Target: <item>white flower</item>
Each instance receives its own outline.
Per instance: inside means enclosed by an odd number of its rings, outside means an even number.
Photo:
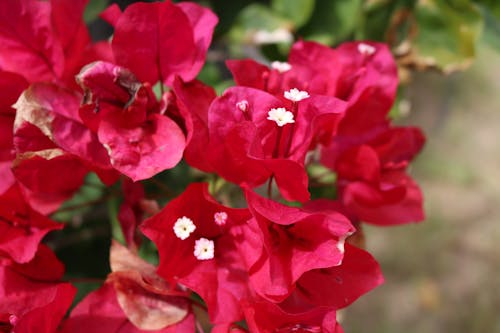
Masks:
[[[247,100],[242,100],[238,102],[237,101],[236,106],[240,111],[245,112],[248,110],[249,104]]]
[[[214,242],[205,238],[201,238],[197,240],[196,239],[195,244],[194,253],[195,257],[199,260],[208,260],[214,258]]]
[[[217,225],[221,226],[225,225],[227,221],[228,215],[226,212],[221,211],[214,214],[214,221]]]
[[[277,125],[281,127],[287,124],[294,123],[294,118],[293,113],[281,107],[282,108],[272,108],[268,113],[268,120],[274,121],[278,124]]]
[[[291,90],[287,91],[284,92],[284,97],[289,100],[295,102],[297,102],[305,99],[310,97],[310,96],[307,91],[301,91],[296,88],[292,88]]]
[[[190,235],[196,228],[196,227],[192,220],[187,217],[183,216],[183,217],[177,219],[174,225],[173,229],[175,234],[179,239],[183,240],[187,239]]]
[[[359,45],[358,43],[358,49],[359,53],[363,54],[364,55],[371,55],[375,53],[376,49],[376,48],[370,45],[364,43],[360,43]]]
[[[288,71],[293,67],[287,62],[273,61],[271,64],[271,68],[272,68],[276,70],[281,73],[283,73]]]

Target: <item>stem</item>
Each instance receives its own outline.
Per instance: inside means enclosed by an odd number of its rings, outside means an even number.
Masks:
[[[198,333],[204,333],[204,332],[203,328],[198,320],[195,321],[196,325],[196,328]]]
[[[267,187],[267,195],[269,199],[272,199],[272,183],[274,178],[274,174],[273,173],[269,179]]]
[[[63,207],[57,210],[56,213],[64,211],[70,211],[91,206],[105,202],[112,197],[112,196],[111,192],[110,194],[104,196],[98,199],[89,201],[83,203],[72,205],[71,206]]]
[[[74,283],[102,283],[106,280],[99,278],[69,278],[68,277],[67,282]]]
[[[290,126],[289,134],[285,142],[285,148],[283,152],[284,156],[284,157],[288,156],[290,148],[291,148],[292,139],[294,134],[295,127],[295,123],[291,123]],[[294,116],[294,118],[297,122],[298,108],[298,103],[293,101],[292,106],[292,112]]]

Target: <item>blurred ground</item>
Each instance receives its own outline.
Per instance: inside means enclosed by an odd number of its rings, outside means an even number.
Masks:
[[[430,73],[418,75],[408,90],[408,96],[412,104],[412,110],[405,123],[423,127],[429,138],[424,151],[413,166],[412,173],[423,189],[428,220],[422,223],[393,228],[366,228],[367,248],[380,262],[387,282],[371,293],[364,296],[342,314],[345,333],[500,333],[500,53],[482,45],[474,65],[467,72],[445,77]]]

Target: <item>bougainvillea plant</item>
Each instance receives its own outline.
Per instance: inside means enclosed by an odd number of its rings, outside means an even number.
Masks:
[[[397,67],[387,45],[369,41],[347,42],[334,49],[314,42],[300,41],[293,44],[287,61],[263,63],[248,59],[226,61],[235,83],[218,97],[214,89],[195,78],[203,66],[218,17],[208,9],[191,2],[134,3],[122,11],[114,4],[100,15],[115,28],[111,41],[92,42],[82,16],[87,0],[20,0],[0,2],[0,173],[0,331],[21,333],[166,332],[342,332],[335,313],[384,282],[378,263],[362,246],[362,223],[386,226],[423,220],[421,190],[406,170],[426,140],[418,128],[393,126],[388,116],[398,85]],[[109,243],[109,270],[97,289],[74,299],[77,289],[51,247],[53,237],[70,224],[55,221],[92,178],[103,189],[112,189],[100,199],[120,200],[119,208],[111,212],[121,236]],[[176,193],[162,175],[180,168],[188,171],[186,186]],[[156,262],[144,253],[145,244],[154,244],[160,259]],[[152,190],[152,185],[166,189],[163,196]]]

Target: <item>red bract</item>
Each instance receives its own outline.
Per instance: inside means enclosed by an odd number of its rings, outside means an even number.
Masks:
[[[95,332],[118,333],[191,333],[195,331],[194,315],[190,314],[183,320],[179,323],[159,330],[143,330],[136,327],[129,321],[118,302],[116,292],[114,288],[111,284],[104,284],[101,288],[88,294],[72,311],[69,318],[65,321],[60,333],[84,333]]]
[[[137,249],[141,241],[139,234],[137,232],[137,227],[142,220],[144,215],[144,211],[141,204],[145,198],[145,193],[143,185],[139,182],[133,182],[127,178],[124,178],[122,185],[122,190],[124,194],[124,200],[119,209],[118,218],[125,241],[129,248],[133,249]]]
[[[273,302],[283,301],[293,290],[297,281],[305,273],[314,269],[327,268],[340,265],[344,254],[343,244],[346,237],[355,231],[347,218],[340,214],[332,212],[324,213],[313,213],[299,208],[289,207],[261,197],[250,191],[245,191],[249,207],[253,217],[245,225],[237,226],[231,231],[235,238],[239,239],[237,246],[243,258],[250,275],[250,281],[253,288],[259,295]]]
[[[341,141],[335,142],[322,150],[322,163],[331,168],[337,172],[340,195],[340,199],[348,210],[359,219],[371,223],[382,225],[400,224],[423,219],[422,196],[418,186],[404,171],[413,158],[422,148],[425,140],[421,131],[416,128],[391,128],[362,145],[355,145]]]
[[[216,97],[216,93],[212,87],[205,85],[201,81],[184,82],[178,78],[174,81],[173,90],[175,98],[175,104],[178,109],[179,117],[183,119],[186,133],[187,131],[186,148],[184,152],[184,158],[188,164],[206,172],[212,172],[213,168],[209,162],[210,152],[207,144],[209,140],[208,125],[208,110],[211,103]],[[168,108],[167,112],[171,111]]]
[[[28,84],[22,76],[14,73],[4,71],[0,71],[0,176],[0,194],[4,193],[9,188],[15,183],[14,177],[10,169],[15,156],[15,151],[13,148],[13,126],[15,118],[15,110],[12,106],[18,98],[22,91],[27,88]]]
[[[334,50],[335,56],[331,56],[332,50],[319,44],[310,42],[298,42],[293,47],[290,53],[289,60],[293,67],[307,67],[318,77],[314,86],[325,94],[336,96],[348,102],[346,113],[338,128],[338,136],[353,135],[364,137],[376,127],[385,125],[387,115],[395,99],[398,82],[397,67],[391,52],[385,44],[369,42],[351,42],[342,44]],[[310,90],[315,92],[314,87]]]
[[[195,183],[189,186],[182,195],[172,201],[158,214],[145,221],[141,227],[142,232],[157,245],[160,256],[160,263],[158,267],[158,274],[169,281],[177,282],[191,289],[200,295],[206,303],[211,320],[214,324],[228,323],[242,319],[239,301],[248,296],[248,276],[236,248],[236,244],[242,240],[232,238],[229,232],[232,228],[245,222],[249,216],[247,209],[236,209],[228,208],[216,202],[208,193],[207,184]]]
[[[179,75],[183,80],[188,81],[194,79],[203,65],[206,53],[211,40],[214,27],[218,20],[211,11],[193,3],[174,4],[169,0],[164,2],[146,3],[136,3],[131,5],[120,15],[116,6],[109,10],[105,16],[114,26],[115,30],[112,43],[113,52],[118,65],[128,68],[133,71],[142,82],[148,82],[153,85],[159,81],[170,86],[173,82],[175,75]]]
[[[144,261],[136,253],[113,241],[110,252],[110,262],[112,271],[109,275],[104,285],[98,290],[89,294],[72,312],[69,319],[65,321],[62,332],[94,332],[99,331],[112,332],[156,332],[161,333],[190,332],[194,331],[194,319],[188,298],[189,294],[174,288],[155,273],[156,267]]]
[[[80,112],[87,125],[92,129],[97,132],[99,140],[106,149],[113,167],[135,181],[149,178],[166,169],[174,167],[180,160],[185,146],[185,137],[178,125],[168,117],[161,114],[161,105],[157,102],[149,84],[141,84],[130,71],[109,63],[98,62],[83,68],[77,79],[85,91],[86,98]]]
[[[49,232],[53,230],[62,229],[63,225],[55,222],[33,210],[26,202],[17,185],[15,185],[0,196],[0,254],[8,256],[18,263],[25,263],[32,260],[43,237]]]
[[[116,180],[105,149],[99,142],[96,135],[89,130],[82,122],[78,116],[80,94],[49,84],[40,83],[31,85],[20,97],[14,106],[17,110],[14,131],[14,144],[18,155],[16,161],[14,172],[34,208],[45,213],[54,211],[62,202],[70,197],[82,185],[84,176],[90,171],[95,171],[105,183],[111,183]]]
[[[345,251],[342,263],[341,265],[323,269],[318,269],[309,271],[303,274],[297,282],[297,287],[294,292],[294,296],[284,301],[283,308],[296,310],[299,309],[303,311],[309,309],[319,306],[327,306],[333,309],[339,309],[347,306],[366,293],[383,283],[384,280],[378,264],[372,256],[367,252],[345,243]]]
[[[309,197],[307,189],[307,177],[304,167],[305,156],[311,145],[325,138],[330,138],[344,110],[344,103],[336,99],[324,96],[311,96],[299,101],[279,99],[263,91],[244,87],[229,88],[221,97],[214,100],[209,110],[210,158],[213,166],[219,175],[231,181],[253,187],[260,185],[273,175],[282,194],[287,200],[307,201]],[[273,116],[271,112],[280,112],[291,118],[288,123],[281,123],[280,114]]]
[[[0,6],[0,68],[21,74],[30,82],[55,82],[62,83],[68,86],[75,86],[74,76],[83,65],[102,57],[109,57],[105,45],[92,45],[87,29],[82,17],[86,0],[71,1],[71,6],[67,1],[59,0],[46,1],[30,0],[21,0],[19,1],[1,1]]]
[[[342,329],[336,320],[336,313],[329,308],[321,307],[307,312],[297,313],[288,313],[282,310],[278,305],[269,302],[261,301],[259,302],[248,302],[243,305],[246,320],[250,332],[255,333],[287,333],[291,332],[304,333],[343,333]]]
[[[61,320],[70,306],[77,289],[67,283],[58,282],[64,272],[64,268],[51,251],[46,246],[41,246],[38,250],[36,257],[26,264],[16,264],[6,259],[0,259],[0,299],[0,328],[6,327],[9,332],[30,333],[28,332],[55,333]]]

